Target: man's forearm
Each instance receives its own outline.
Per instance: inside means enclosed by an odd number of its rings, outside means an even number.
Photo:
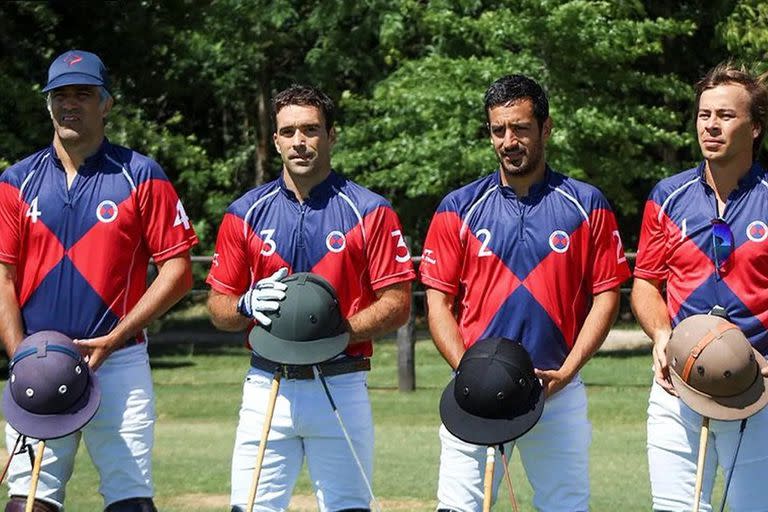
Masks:
[[[600,293],[594,296],[592,306],[579,333],[572,349],[561,367],[561,371],[569,378],[573,378],[597,351],[605,340],[618,315],[620,295],[619,288],[614,288]]]
[[[16,349],[23,339],[24,335],[20,310],[15,290],[15,268],[4,264],[0,264],[0,338],[8,356],[12,356]]]
[[[636,278],[633,287],[631,295],[631,304],[634,315],[641,327],[644,331],[654,343],[661,339],[667,339],[671,331],[671,323],[665,302],[660,290],[660,284],[652,281]]]
[[[466,349],[460,333],[457,321],[453,314],[452,308],[454,297],[433,289],[427,289],[428,319],[429,329],[435,345],[443,357],[453,369],[457,367]]]
[[[350,336],[350,344],[377,337],[394,330],[406,323],[410,314],[411,302],[411,286],[410,281],[390,286],[377,293],[377,301],[347,319]]]
[[[159,317],[169,309],[188,293],[192,285],[191,264],[188,253],[170,259],[158,264],[159,271],[157,277],[132,309],[120,322],[110,334],[117,340],[126,341],[139,332],[151,322]]]
[[[237,310],[237,303],[240,296],[224,294],[211,290],[207,302],[207,307],[210,314],[211,320],[215,327],[221,330],[231,332],[245,330],[252,321],[240,314]]]

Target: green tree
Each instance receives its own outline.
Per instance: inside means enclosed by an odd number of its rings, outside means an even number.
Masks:
[[[603,189],[622,215],[636,215],[642,200],[635,191],[637,182],[657,179],[679,165],[692,141],[687,126],[690,86],[674,74],[665,73],[661,60],[667,39],[691,36],[696,27],[692,21],[667,18],[648,19],[641,2],[538,1],[508,2],[419,2],[404,0],[384,19],[381,51],[396,69],[377,85],[371,94],[348,93],[341,98],[348,122],[341,134],[336,163],[346,173],[401,200],[398,206],[409,214],[407,223],[422,230],[430,218],[425,203],[432,205],[449,190],[491,171],[497,165],[486,133],[482,96],[491,81],[507,73],[525,73],[537,79],[548,89],[555,128],[547,156],[554,167],[580,179],[587,179]]]

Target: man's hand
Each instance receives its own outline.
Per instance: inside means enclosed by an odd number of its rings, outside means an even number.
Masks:
[[[272,275],[259,281],[249,290],[240,297],[237,304],[237,311],[243,316],[254,319],[264,326],[271,324],[271,319],[262,313],[278,311],[280,306],[279,302],[285,298],[286,285],[279,281],[287,276],[288,272],[287,268],[283,267]]]
[[[567,375],[561,370],[543,370],[535,369],[535,374],[542,382],[544,393],[547,399],[562,389],[572,380],[572,376]]]
[[[653,349],[653,364],[655,380],[665,391],[674,396],[678,396],[673,386],[670,376],[668,362],[666,357],[665,350],[670,338],[670,333],[662,333],[654,340]]]
[[[124,341],[114,339],[110,334],[100,337],[82,340],[74,339],[74,343],[79,347],[81,352],[91,368],[95,370],[108,358],[110,354],[124,345]]]

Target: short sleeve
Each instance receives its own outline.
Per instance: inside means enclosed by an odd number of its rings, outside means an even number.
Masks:
[[[377,290],[401,282],[413,280],[415,276],[410,254],[399,219],[393,209],[388,206],[379,206],[364,217],[363,222],[366,239],[368,265],[372,289]]]

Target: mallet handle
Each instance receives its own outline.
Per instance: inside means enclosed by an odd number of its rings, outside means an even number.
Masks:
[[[495,447],[490,446],[487,448],[486,459],[486,463],[484,481],[483,512],[490,512],[492,499],[492,493],[493,479],[495,460]]]
[[[695,483],[693,512],[698,512],[700,503],[702,484],[703,480],[704,466],[707,448],[709,429],[709,417],[703,417],[700,437],[698,458],[697,463],[697,470]]]
[[[45,441],[41,439],[38,443],[36,456],[32,472],[29,494],[28,494],[25,508],[25,512],[33,512],[35,497],[39,479],[45,446]]]
[[[253,476],[246,510],[249,512],[253,509],[259,481],[268,438],[279,388],[281,377],[281,373],[278,369],[273,377],[268,406],[263,427]]]

